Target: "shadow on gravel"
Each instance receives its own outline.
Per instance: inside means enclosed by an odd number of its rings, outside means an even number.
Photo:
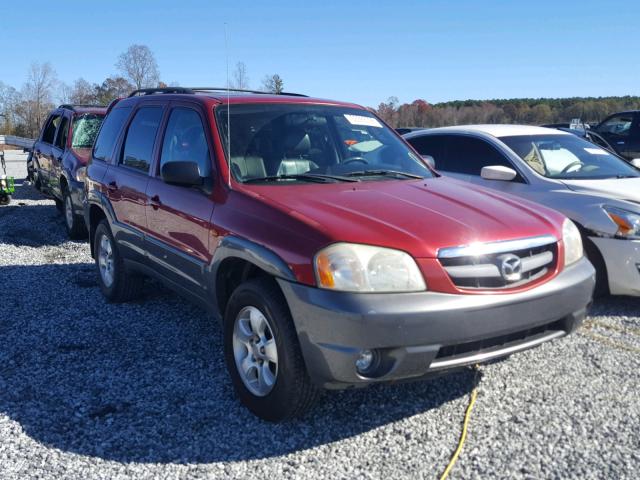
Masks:
[[[313,411],[302,420],[274,425],[258,420],[240,405],[234,395],[223,361],[221,333],[216,321],[156,284],[148,282],[143,300],[123,305],[106,304],[96,286],[93,264],[82,264],[0,268],[4,314],[0,316],[0,410],[18,423],[25,433],[40,443],[65,451],[121,462],[151,462],[194,463],[256,459],[281,455],[341,440],[407,417],[427,411],[468,393],[473,385],[473,373],[467,370],[429,381],[326,394]]]
[[[55,246],[70,241],[64,226],[63,216],[57,209],[52,201],[48,204],[27,204],[24,200],[44,200],[48,199],[29,184],[16,186],[16,194],[12,196],[12,200],[9,205],[0,207],[0,244],[9,244],[17,246],[39,247],[44,246]]]

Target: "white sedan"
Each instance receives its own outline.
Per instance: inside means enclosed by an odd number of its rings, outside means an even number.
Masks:
[[[632,295],[640,297],[640,175],[640,159],[628,163],[619,157],[579,137],[559,130],[519,125],[471,125],[429,129],[408,133],[404,137],[443,174],[537,202],[562,212],[578,225],[582,233],[586,253],[598,272],[596,294]]]

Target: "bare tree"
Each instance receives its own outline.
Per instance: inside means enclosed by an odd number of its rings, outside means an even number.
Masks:
[[[97,103],[96,99],[96,95],[97,85],[93,85],[83,78],[78,78],[75,82],[73,87],[71,91],[70,99],[71,103],[78,104],[93,104]]]
[[[242,89],[249,89],[249,79],[247,75],[247,71],[246,66],[243,62],[237,62],[235,70],[233,73],[233,79],[231,82],[231,88]]]
[[[5,134],[13,134],[16,125],[15,110],[19,100],[19,94],[15,88],[0,82],[0,133]]]
[[[265,91],[277,94],[281,94],[283,91],[283,87],[284,83],[281,77],[277,73],[272,75],[266,75],[263,80],[262,84]]]
[[[30,67],[28,74],[27,81],[23,87],[22,92],[22,99],[16,109],[16,114],[21,118],[25,125],[27,133],[33,137],[38,133],[43,122],[48,112],[53,106],[53,92],[57,82],[55,71],[49,62],[41,64],[33,63]]]
[[[96,86],[96,103],[106,105],[116,98],[127,96],[135,87],[125,78],[117,76],[118,77],[109,77],[100,85]]]
[[[122,53],[119,57],[116,67],[121,71],[126,78],[132,82],[137,89],[150,87],[154,87],[160,82],[160,76],[158,66],[153,52],[145,45],[140,45],[134,44],[129,47],[126,52]]]

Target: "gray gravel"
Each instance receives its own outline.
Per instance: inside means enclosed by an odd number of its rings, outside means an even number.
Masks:
[[[73,478],[83,479],[148,478],[437,478],[455,448],[475,375],[468,370],[426,382],[328,394],[305,419],[280,425],[261,423],[237,403],[224,367],[220,332],[215,320],[155,283],[148,282],[143,300],[123,305],[106,304],[97,287],[87,244],[67,240],[55,205],[26,184],[20,186],[11,206],[0,208],[0,416],[0,479]],[[481,368],[479,394],[470,425],[468,442],[450,478],[636,478],[640,467],[640,406],[640,299],[612,298],[596,303],[585,327],[577,334]],[[23,164],[9,163],[15,175],[23,175]]]

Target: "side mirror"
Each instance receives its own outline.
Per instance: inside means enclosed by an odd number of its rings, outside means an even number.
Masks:
[[[174,184],[184,186],[203,186],[203,179],[200,174],[200,170],[197,163],[188,161],[175,161],[165,163],[161,169],[161,175],[164,182],[170,184]]]
[[[497,166],[487,166],[482,168],[481,173],[481,177],[488,180],[511,181],[517,176],[517,172],[511,168],[503,166],[495,165]]]
[[[640,158],[635,158],[630,161],[631,164],[637,168],[640,168]]]
[[[427,155],[421,155],[422,159],[432,168],[435,169],[436,167],[435,160],[433,156]]]

